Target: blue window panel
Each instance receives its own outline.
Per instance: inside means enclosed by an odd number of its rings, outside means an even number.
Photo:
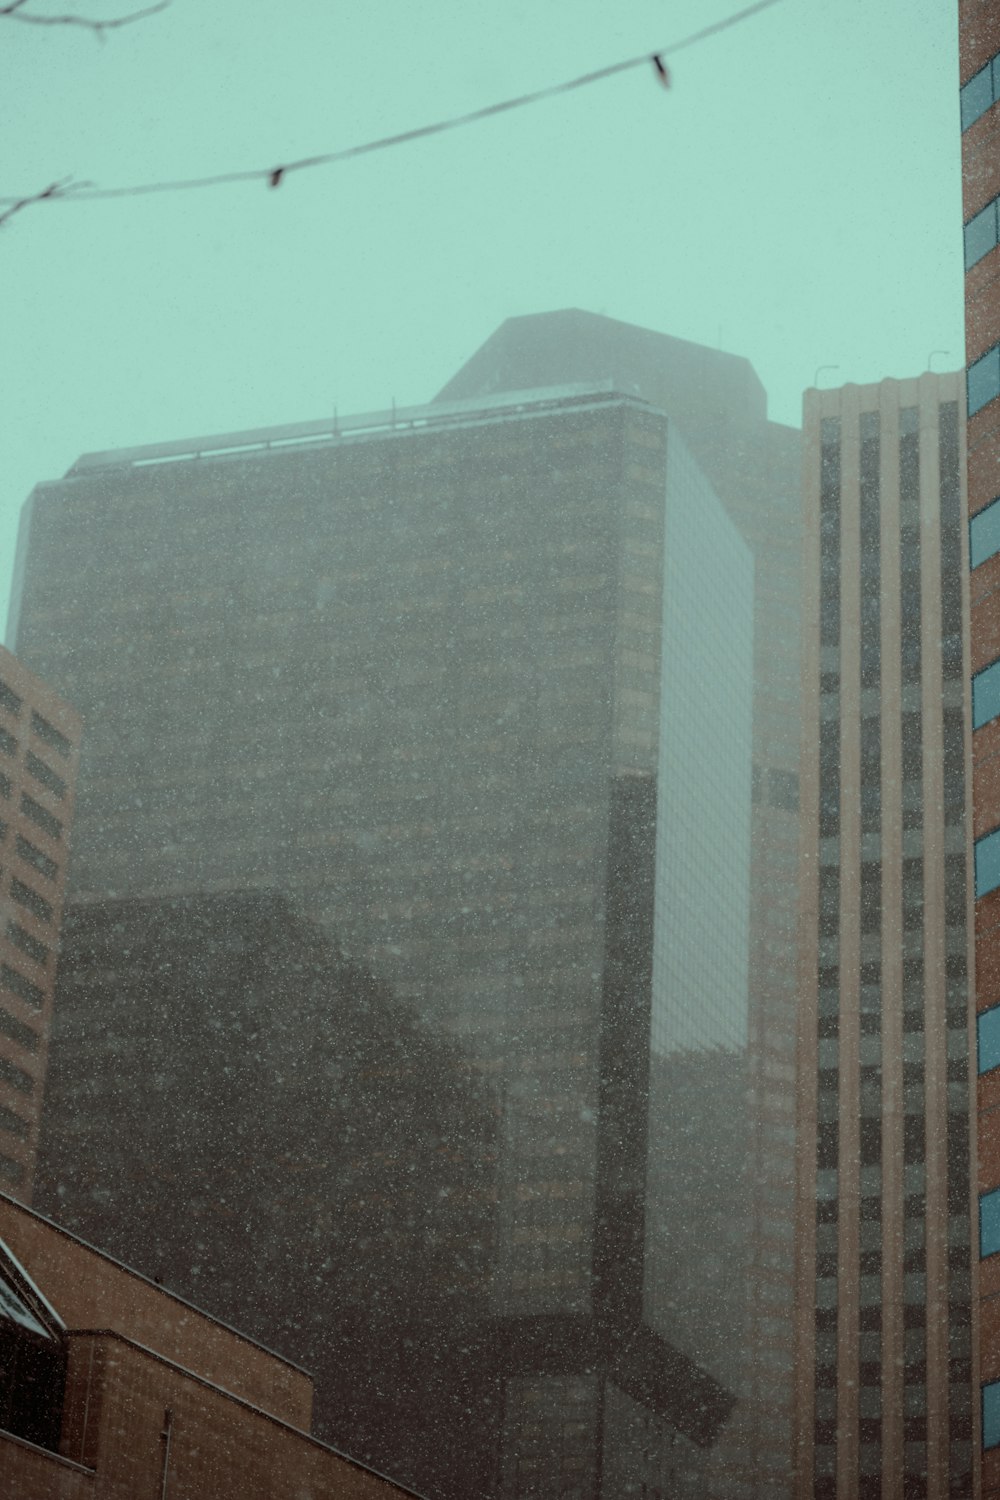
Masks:
[[[975,675],[972,682],[972,706],[973,728],[977,729],[1000,714],[1000,659]]]
[[[968,270],[992,250],[998,243],[997,208],[997,200],[995,199],[964,225],[965,270]]]
[[[980,1242],[980,1255],[982,1259],[1000,1251],[1000,1188],[980,1195],[979,1202]]]
[[[978,1073],[982,1074],[1000,1066],[1000,1004],[979,1014],[977,1018],[977,1041]]]
[[[970,551],[970,565],[973,569],[1000,551],[1000,496],[971,518],[969,525]]]
[[[990,61],[960,89],[961,125],[962,131],[966,130],[990,108],[995,99],[993,59]]]
[[[1000,828],[979,839],[975,844],[975,897],[980,898],[1000,886]]]
[[[967,387],[968,415],[972,416],[1000,394],[1000,347],[994,346],[967,369]]]
[[[1000,1445],[1000,1381],[982,1386],[982,1414],[983,1448],[988,1449]]]

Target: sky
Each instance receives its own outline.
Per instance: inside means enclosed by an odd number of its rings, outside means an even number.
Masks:
[[[665,90],[650,66],[448,134],[283,179],[147,197],[35,204],[0,226],[0,619],[4,619],[20,506],[36,482],[60,476],[82,452],[425,402],[507,316],[576,306],[749,357],[767,389],[772,419],[798,425],[804,387],[914,375],[964,364],[957,4],[942,0],[784,0],[669,59],[669,44],[741,8],[739,0],[298,0],[172,0],[167,10],[98,38],[79,26],[33,26],[0,19],[0,196],[22,197],[68,177],[104,188],[274,165],[426,124],[662,48],[672,77]],[[135,7],[126,0],[26,0],[32,12],[111,18]]]

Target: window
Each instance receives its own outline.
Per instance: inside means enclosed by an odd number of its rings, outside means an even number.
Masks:
[[[36,892],[16,878],[12,876],[10,889],[11,895],[14,900],[31,912],[41,921],[51,923],[53,918],[53,909],[49,902]]]
[[[1000,496],[971,518],[969,525],[970,549],[970,565],[973,569],[1000,551]]]
[[[0,1104],[0,1130],[4,1130],[20,1139],[28,1138],[30,1128],[28,1122],[14,1111]]]
[[[967,408],[968,416],[972,416],[994,399],[1000,392],[1000,346],[994,346],[970,366],[967,371]]]
[[[4,1035],[30,1053],[37,1053],[40,1045],[40,1039],[38,1033],[0,1007],[0,1034]]]
[[[30,1095],[34,1092],[35,1082],[31,1075],[12,1061],[0,1056],[0,1081],[5,1082],[22,1093]]]
[[[975,892],[977,899],[1000,886],[1000,829],[997,829],[976,841],[974,848],[975,860]]]
[[[50,956],[50,951],[48,947],[29,933],[18,923],[12,920],[7,924],[7,935],[12,943],[37,962],[44,965]]]
[[[39,714],[33,711],[31,718],[31,728],[35,734],[64,757],[69,757],[72,747],[70,740]]]
[[[38,826],[52,837],[59,840],[62,836],[63,828],[62,822],[27,793],[22,793],[21,800],[21,811]]]
[[[991,251],[998,244],[998,200],[994,199],[964,225],[965,270],[968,270]]]
[[[1000,53],[972,76],[960,90],[961,129],[964,132],[990,108],[1000,94]]]
[[[50,880],[54,881],[58,874],[58,866],[53,859],[23,837],[19,833],[16,842],[16,848],[18,856]]]
[[[61,799],[65,797],[67,788],[66,782],[56,772],[30,750],[26,754],[25,763],[28,771],[39,783],[47,787]],[[0,740],[0,749],[4,748],[1,738]]]
[[[982,1391],[982,1414],[983,1448],[988,1449],[1000,1445],[1000,1380],[983,1386]]]
[[[972,684],[972,706],[973,728],[977,729],[1000,714],[1000,659],[975,675]]]
[[[6,963],[0,963],[0,985],[9,990],[27,1003],[41,1009],[44,1003],[45,996],[42,989]]]
[[[1000,1188],[983,1194],[979,1198],[980,1255],[983,1259],[1000,1251]]]

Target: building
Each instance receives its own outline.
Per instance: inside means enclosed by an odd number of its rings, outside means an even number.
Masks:
[[[972,942],[968,854],[966,571],[962,376],[925,374],[918,379],[806,393],[804,413],[806,551],[802,808],[803,835],[797,1354],[796,1494],[801,1497],[964,1497],[974,1492],[976,1418],[972,1396],[969,1013]]]
[[[133,1500],[139,1495],[183,1494],[191,1500],[268,1500],[277,1493],[307,1495],[318,1500],[388,1500],[413,1494],[309,1436],[312,1387],[308,1374],[97,1251],[7,1197],[0,1196],[0,1488],[15,1500]]]
[[[978,1015],[978,1187],[981,1207],[979,1285],[975,1325],[982,1422],[982,1496],[1000,1495],[1000,1251],[996,1206],[1000,1201],[1000,1133],[997,1128],[1000,1099],[1000,1052],[997,1041],[1000,1012],[1000,884],[996,856],[1000,818],[1000,786],[997,779],[998,728],[996,695],[997,659],[1000,654],[1000,612],[997,607],[1000,471],[1000,294],[997,287],[998,201],[1000,194],[997,143],[1000,126],[1000,20],[995,7],[981,0],[962,0],[959,6],[966,312],[968,435],[968,489],[971,608],[972,732],[976,913],[976,1007]]]
[[[751,1483],[770,1495],[788,1468],[791,1377],[790,1173],[794,970],[772,951],[794,910],[796,802],[796,592],[733,518],[738,501],[795,553],[796,436],[767,425],[762,390],[746,361],[629,329],[614,336],[666,371],[655,391],[600,354],[598,383],[474,394],[413,409],[83,457],[64,480],[37,488],[24,511],[13,622],[19,652],[96,712],[81,772],[73,893],[81,909],[128,895],[150,901],[273,890],[390,994],[469,1055],[498,1098],[495,1238],[483,1316],[453,1330],[476,1363],[496,1369],[501,1397],[482,1493],[580,1496]],[[715,1154],[692,1152],[674,1101],[686,1095],[731,1157],[731,1193],[720,1190]],[[712,433],[738,445],[721,484],[704,470]],[[772,621],[771,663],[754,686],[754,638]],[[749,1416],[766,1398],[776,1412],[772,1436]],[[704,422],[696,431],[692,379],[702,370]],[[435,1494],[463,1493],[462,1473],[435,1479]],[[727,1443],[749,1475],[729,1478]]]
[[[797,978],[794,948],[798,909],[798,806],[800,651],[801,456],[799,431],[767,420],[767,394],[748,360],[604,317],[574,309],[508,319],[442,390],[437,400],[482,397],[580,380],[609,381],[668,413],[752,552],[754,561],[753,773],[748,1044],[737,1091],[752,1098],[751,1123],[741,1146],[746,1179],[754,1186],[742,1205],[750,1233],[751,1318],[741,1350],[741,1415],[729,1423],[716,1455],[720,1493],[726,1497],[738,1482],[760,1497],[785,1493],[791,1467],[793,1159]],[[703,1116],[699,1138],[711,1143],[718,1123]],[[690,1097],[690,1074],[678,1085]],[[732,1162],[732,1152],[720,1151],[717,1158]]]
[[[50,688],[0,646],[0,970],[0,1182],[30,1202],[38,1138],[55,981],[61,912],[64,896],[81,727],[78,715]]]
[[[475,1367],[445,1335],[457,1326],[485,1329],[496,1232],[497,1109],[493,1091],[453,1040],[434,1031],[342,953],[282,895],[254,892],[92,903],[68,907],[35,1200],[75,1232],[309,1368],[317,1381],[312,1428],[321,1438],[349,1434],[351,1454],[399,1477],[418,1472],[435,1488],[462,1473],[471,1491],[490,1481],[475,1465],[488,1446],[471,1414],[497,1422],[497,1374],[480,1358]],[[142,1088],[122,1087],[123,1078],[143,1079]]]

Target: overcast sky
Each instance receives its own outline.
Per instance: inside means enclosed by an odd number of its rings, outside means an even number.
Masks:
[[[287,178],[276,191],[257,184],[145,198],[33,206],[1,229],[3,455],[0,467],[0,618],[4,617],[19,507],[36,481],[61,475],[80,452],[355,411],[426,401],[506,316],[574,305],[749,356],[768,390],[773,418],[798,424],[802,391],[824,365],[823,385],[913,374],[963,365],[957,6],[949,0],[783,0],[748,21],[675,56],[669,92],[645,69],[437,138]],[[69,175],[105,187],[275,164],[431,122],[668,44],[740,8],[741,0],[174,0],[167,11],[98,40],[78,27],[34,27],[0,19],[0,195],[28,194]],[[32,11],[109,17],[129,10],[131,0],[27,0]]]

